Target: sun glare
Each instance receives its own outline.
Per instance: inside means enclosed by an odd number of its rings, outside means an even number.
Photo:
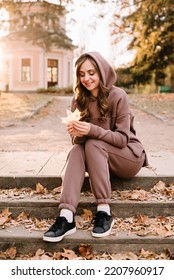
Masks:
[[[2,73],[1,74],[2,71],[2,64],[3,56],[3,52],[1,48],[0,49],[0,76]]]
[[[9,22],[8,24],[9,17],[9,13],[3,8],[1,9],[0,10],[0,37],[5,36],[8,32]]]
[[[2,57],[2,49],[0,47],[0,60]]]
[[[6,35],[7,35],[8,31],[9,23],[8,24],[9,17],[9,13],[3,8],[1,9],[0,10],[0,38]],[[0,80],[2,79],[3,63],[3,50],[0,46]]]
[[[2,50],[0,48],[0,93],[1,91],[1,83],[3,80],[3,65],[2,67],[3,64],[3,60],[2,62],[3,58]]]

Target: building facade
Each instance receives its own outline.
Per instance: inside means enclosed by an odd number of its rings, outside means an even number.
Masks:
[[[66,36],[65,27],[65,21],[66,11],[64,7],[48,3],[44,1],[37,1],[30,6],[30,2],[20,3],[18,7],[9,15],[12,19],[13,24],[9,25],[9,34],[0,40],[1,57],[0,74],[0,89],[4,91],[17,92],[32,92],[41,88],[45,89],[52,87],[62,88],[72,86],[73,82],[73,51],[74,47],[70,39]]]

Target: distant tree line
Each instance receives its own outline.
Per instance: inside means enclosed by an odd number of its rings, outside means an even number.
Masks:
[[[70,0],[61,1],[57,1],[56,6],[46,1],[39,1],[5,0],[0,0],[0,8],[4,8],[8,12],[10,16],[9,21],[9,33],[5,38],[12,41],[19,38],[23,38],[27,41],[29,41],[47,50],[49,50],[52,45],[59,47],[73,49],[72,40],[66,36],[66,32],[62,27],[59,21],[59,17],[65,13],[65,10],[63,4],[70,2]],[[41,8],[44,7],[44,9],[37,11],[38,10],[31,12],[31,8],[37,3],[35,2],[39,2]],[[23,4],[26,8],[21,8]],[[51,28],[49,28],[50,22],[51,24]],[[15,26],[19,26],[16,30]]]
[[[128,67],[118,69],[123,78],[122,82],[129,85],[134,83],[139,84],[145,84],[151,81],[153,76],[156,85],[164,85],[165,79],[167,73],[166,68],[170,74],[171,82],[171,87],[174,93],[174,4],[173,0],[158,0],[154,1],[148,0],[129,0],[127,1],[123,1],[125,5],[132,5],[134,8],[132,12],[121,18],[121,15],[115,15],[115,22],[121,21],[120,25],[115,25],[112,22],[113,36],[118,37],[118,32],[131,37],[132,39],[128,47],[129,50],[136,50],[135,57]]]

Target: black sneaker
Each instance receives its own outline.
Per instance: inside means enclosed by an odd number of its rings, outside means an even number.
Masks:
[[[108,215],[106,212],[102,211],[98,211],[93,221],[94,225],[93,229],[91,234],[92,234],[93,237],[101,237],[108,236],[110,234],[112,227],[114,223],[114,219],[113,219],[112,215]]]
[[[65,217],[59,217],[61,216],[57,217],[55,222],[46,233],[44,233],[43,239],[44,241],[53,242],[58,242],[62,240],[65,236],[76,232],[75,220],[74,222],[74,219],[72,223],[69,223]]]

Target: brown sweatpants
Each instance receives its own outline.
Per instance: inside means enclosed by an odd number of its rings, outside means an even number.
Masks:
[[[130,178],[135,176],[139,171],[143,165],[145,157],[144,152],[140,158],[136,157],[128,147],[122,149],[118,148],[100,140],[93,139],[89,139],[84,145],[77,144],[73,146],[68,156],[66,169],[65,174],[63,180],[63,186],[61,195],[59,209],[65,208],[68,209],[75,213],[79,202],[80,196],[81,191],[85,176],[85,172],[88,171],[92,191],[95,197],[97,204],[109,204],[111,195],[110,170],[117,176],[121,178]]]

